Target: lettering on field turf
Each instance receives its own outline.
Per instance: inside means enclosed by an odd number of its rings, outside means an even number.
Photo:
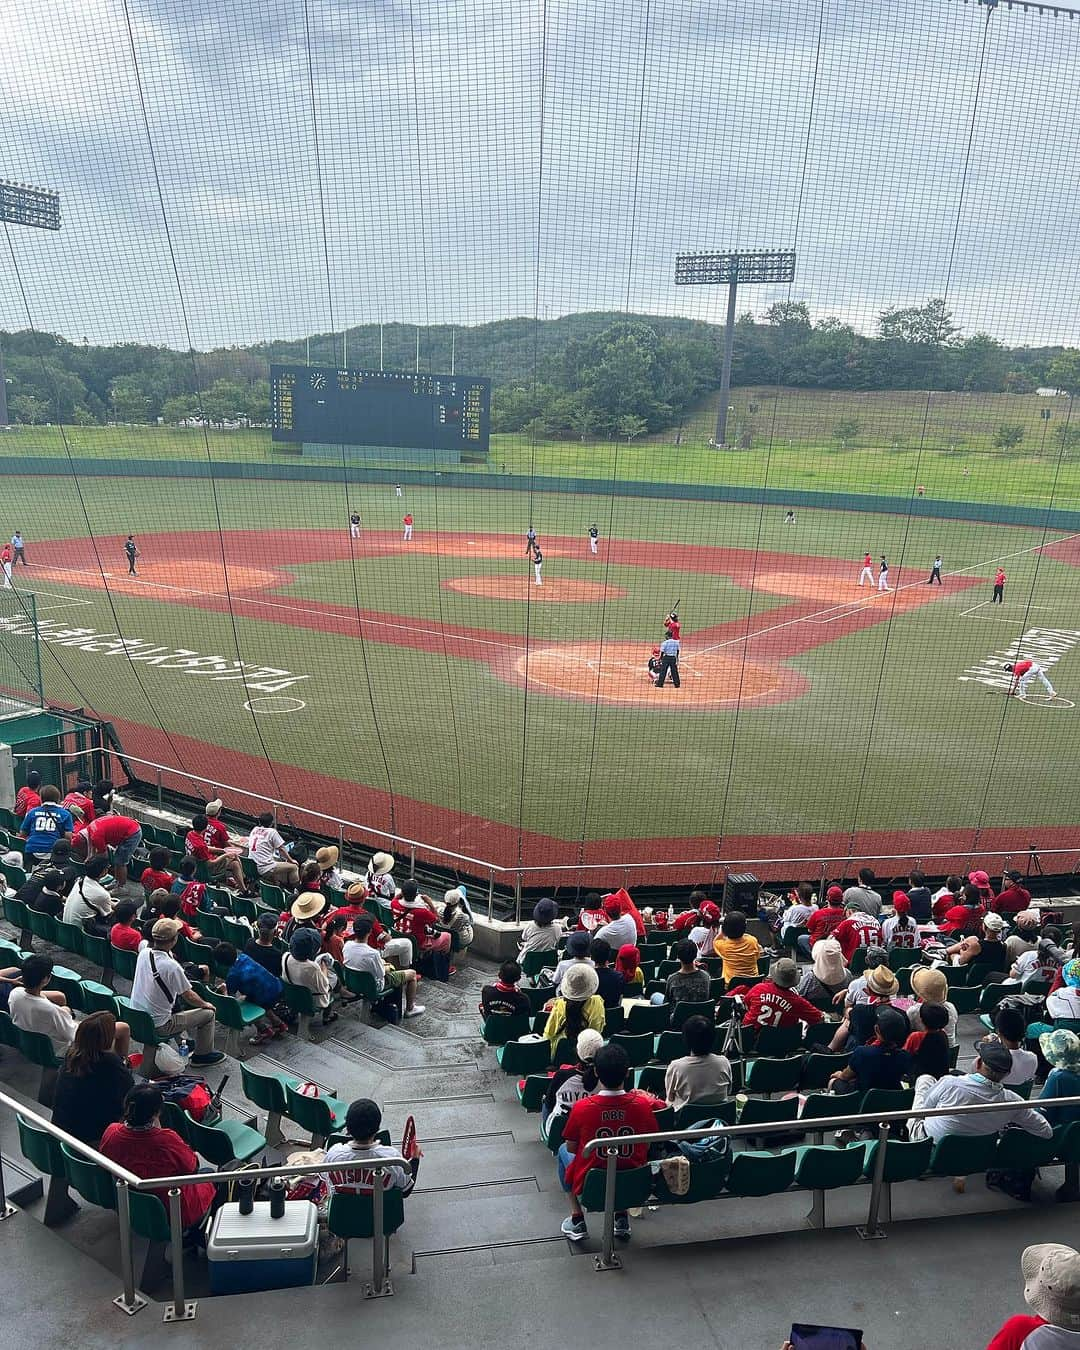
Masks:
[[[121,636],[117,633],[98,633],[90,628],[66,627],[59,621],[40,620],[36,630],[42,642],[110,656],[120,656],[165,670],[176,670],[189,675],[204,676],[216,681],[244,681],[247,689],[267,693],[278,693],[310,677],[305,675],[295,675],[286,670],[214,656],[203,656],[192,650],[156,645],[146,640]],[[21,617],[0,617],[0,631],[22,636],[33,636],[35,628],[33,623]]]
[[[961,682],[976,682],[993,688],[1008,689],[1012,682],[1012,674],[1003,668],[1005,663],[1031,658],[1047,669],[1080,643],[1080,631],[1039,628],[1031,628],[1009,647],[993,652],[976,665],[970,667],[957,678]]]

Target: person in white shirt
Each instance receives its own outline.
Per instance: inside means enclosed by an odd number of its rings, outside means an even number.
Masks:
[[[997,1039],[987,1039],[975,1043],[976,1057],[972,1072],[959,1077],[947,1076],[937,1080],[928,1075],[920,1075],[915,1084],[913,1108],[943,1108],[973,1105],[1001,1104],[1001,1111],[937,1116],[912,1120],[909,1125],[909,1135],[914,1140],[928,1137],[936,1141],[949,1136],[984,1136],[997,1133],[1009,1126],[1015,1126],[1039,1138],[1051,1138],[1053,1133],[1051,1124],[1042,1113],[1029,1107],[1025,1100],[1004,1087],[1002,1080],[1010,1073],[1013,1063],[1010,1050]]]
[[[379,951],[368,943],[368,939],[374,925],[373,915],[365,914],[354,918],[352,929],[353,937],[343,945],[343,964],[348,968],[369,973],[373,977],[377,991],[380,995],[388,984],[393,989],[403,988],[405,995],[405,1017],[410,1018],[422,1015],[426,1007],[415,1003],[417,975],[413,969],[398,969],[385,961]]]
[[[53,962],[45,956],[32,955],[22,963],[22,984],[12,989],[8,1003],[8,1012],[15,1027],[25,1031],[45,1034],[51,1039],[55,1055],[63,1056],[74,1039],[76,1023],[70,1008],[53,1003],[43,993],[53,971]]]
[[[190,1062],[197,1067],[209,1066],[220,1062],[226,1057],[213,1049],[215,1009],[193,990],[182,967],[172,954],[182,927],[180,921],[161,917],[153,925],[150,942],[143,942],[138,952],[131,996],[132,1006],[150,1014],[160,1038],[165,1040],[190,1033],[194,1035],[195,1049]],[[156,1071],[155,1048],[148,1045],[142,1071],[148,1077],[153,1077]],[[174,1011],[179,1000],[189,1005],[186,1011]]]
[[[1004,1086],[1013,1088],[1032,1083],[1038,1067],[1038,1058],[1035,1053],[1024,1048],[1026,1032],[1026,1022],[1023,1014],[1018,1008],[1000,1007],[994,1012],[993,1023],[998,1039],[1009,1049],[1012,1057],[1012,1068],[1002,1081]]]
[[[299,867],[289,856],[285,848],[285,841],[275,827],[273,813],[265,812],[258,817],[258,824],[251,830],[247,843],[247,850],[261,878],[284,889],[295,889],[299,882]]]
[[[97,855],[87,862],[84,875],[76,879],[65,900],[62,922],[76,924],[95,936],[108,936],[112,921],[113,899],[108,889],[98,880],[107,873],[109,865],[106,855]]]
[[[374,1189],[376,1173],[363,1163],[380,1158],[399,1156],[401,1150],[375,1142],[382,1123],[381,1111],[375,1102],[369,1099],[357,1099],[350,1104],[346,1117],[347,1141],[332,1145],[323,1158],[329,1169],[324,1175],[332,1191],[350,1194],[370,1194]],[[384,1189],[398,1188],[408,1197],[414,1188],[420,1160],[418,1156],[410,1160],[408,1170],[396,1164],[381,1171]]]
[[[782,943],[786,943],[786,935],[790,929],[803,928],[814,911],[814,893],[811,883],[803,882],[792,892],[792,904],[782,913],[779,934]]]
[[[634,915],[618,894],[610,894],[603,898],[603,908],[609,922],[601,926],[593,933],[593,937],[607,942],[614,953],[623,945],[636,945],[638,938],[637,922]]]
[[[1046,1002],[1047,1015],[1052,1021],[1065,1020],[1080,1020],[1080,959],[1072,959],[1062,969],[1062,984],[1058,989],[1047,995]]]

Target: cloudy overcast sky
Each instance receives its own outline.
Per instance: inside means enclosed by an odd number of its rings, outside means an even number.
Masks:
[[[35,324],[78,340],[145,340],[186,346],[184,307],[196,347],[295,335],[380,319],[430,323],[614,308],[721,318],[721,294],[672,286],[672,255],[681,248],[799,246],[795,285],[746,294],[740,311],[791,296],[870,331],[880,309],[946,293],[965,331],[986,330],[1010,342],[1080,342],[1077,272],[1080,23],[1001,10],[990,20],[978,108],[974,93],[986,10],[957,0],[911,0],[902,6],[859,0],[308,0],[235,0],[128,0],[53,0],[0,6],[0,176],[60,188],[65,221],[61,234],[10,233]],[[0,329],[26,326],[16,273],[5,244],[0,255]],[[962,199],[965,153],[974,107],[974,137]]]

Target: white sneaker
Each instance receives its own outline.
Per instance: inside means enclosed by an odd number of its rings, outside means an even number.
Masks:
[[[415,1005],[410,1009],[406,1009],[404,1013],[404,1018],[413,1018],[424,1014],[426,1010],[425,1005]]]

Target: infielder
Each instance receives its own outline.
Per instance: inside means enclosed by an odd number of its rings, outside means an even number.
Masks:
[[[1047,677],[1044,667],[1030,659],[1027,659],[1013,663],[1004,664],[1004,669],[1012,673],[1013,679],[1009,694],[1024,698],[1027,688],[1036,677],[1041,683],[1051,698],[1056,697],[1056,691]]]
[[[403,518],[403,541],[409,541],[412,539],[413,527],[413,517],[410,511]]]
[[[395,484],[394,489],[396,498],[402,498],[402,486],[399,484]]]
[[[890,590],[888,583],[888,575],[889,567],[883,554],[880,561],[877,586],[879,591],[886,592]]]
[[[361,537],[361,529],[362,519],[360,513],[353,511],[350,515],[350,534],[352,538],[357,539]]]
[[[534,571],[535,583],[538,587],[543,585],[542,576],[543,555],[539,545],[534,543],[532,551],[532,556]]]
[[[5,543],[0,551],[0,564],[3,570],[4,578],[3,589],[12,589],[12,579],[13,553],[10,544]]]
[[[933,561],[931,573],[929,578],[927,584],[935,584],[942,585],[941,569],[942,565],[942,557],[938,554]]]
[[[589,528],[588,533],[591,554],[595,555],[598,551],[598,543],[599,531],[597,526],[594,522]]]
[[[129,534],[127,537],[123,547],[128,565],[128,575],[136,576],[136,559],[140,556],[140,552],[136,544],[133,536]]]
[[[872,555],[868,551],[864,557],[862,569],[859,576],[858,584],[861,588],[866,581],[872,588],[875,583],[872,561]]]

